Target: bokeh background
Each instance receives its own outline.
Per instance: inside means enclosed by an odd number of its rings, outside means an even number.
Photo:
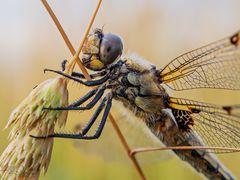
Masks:
[[[172,59],[183,53],[229,35],[240,29],[240,0],[205,0],[199,1],[185,0],[181,1],[175,0],[171,1],[163,0],[120,0],[104,0],[93,27],[104,27],[104,32],[112,32],[120,35],[124,41],[125,53],[134,52],[160,67],[162,67]],[[1,1],[0,12],[0,81],[1,85],[0,92],[0,154],[8,144],[7,137],[9,130],[2,131],[12,110],[27,96],[34,86],[48,78],[54,76],[50,74],[43,74],[43,68],[59,69],[61,61],[71,57],[70,53],[56,28],[40,1],[24,0],[14,0],[10,1]],[[110,125],[104,133],[104,137],[112,139],[107,142],[100,138],[95,146],[94,141],[86,144],[78,144],[77,140],[70,140],[56,139],[49,169],[46,175],[40,179],[139,179]],[[70,38],[76,48],[77,47],[97,1],[93,0],[70,0],[66,1],[49,1],[49,2]],[[142,164],[143,169],[148,179],[203,179],[198,174],[174,156],[170,158],[164,154],[156,154],[150,161]],[[195,90],[178,93],[171,92],[174,96],[185,97],[197,100],[220,104],[239,104],[240,100],[239,92],[233,91]],[[236,177],[240,178],[240,153],[234,153],[219,156],[225,165],[231,170]],[[74,113],[70,115],[67,128],[72,128],[81,121],[88,118],[92,112],[85,113]],[[89,89],[73,84],[69,88],[72,99],[77,98]],[[118,121],[124,118],[118,104],[114,104],[113,113]],[[146,137],[139,127],[138,137]],[[117,151],[113,154],[112,149]],[[86,148],[89,144],[90,148]]]

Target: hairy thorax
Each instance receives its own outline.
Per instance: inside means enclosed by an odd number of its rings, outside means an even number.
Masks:
[[[158,114],[159,116],[162,112],[162,109],[167,108],[168,104],[168,95],[165,90],[160,84],[156,78],[155,73],[156,75],[156,68],[153,66],[149,66],[149,68],[143,67],[141,64],[137,63],[133,60],[129,59],[125,59],[123,65],[113,73],[116,75],[110,78],[113,79],[108,82],[111,86],[113,94],[113,97],[117,100],[121,101],[124,105],[124,106],[132,111],[139,117],[145,119],[150,116]]]
[[[179,137],[179,130],[177,125],[175,121],[169,108],[169,97],[164,88],[160,84],[157,78],[156,73],[156,68],[153,66],[144,66],[132,60],[128,59],[118,68],[115,68],[114,76],[111,77],[109,84],[111,86],[113,97],[117,100],[122,102],[125,108],[129,109],[131,111],[138,117],[144,121],[149,128],[164,144],[169,145],[173,145],[180,144],[183,142]]]

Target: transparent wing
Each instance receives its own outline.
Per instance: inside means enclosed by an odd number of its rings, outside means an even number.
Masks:
[[[240,44],[239,46],[240,31],[232,36],[210,44],[200,48],[194,50],[180,56],[173,60],[160,72],[160,76],[163,82],[167,84],[171,88],[175,90],[182,90],[200,88],[208,88],[231,89],[235,90],[240,88]]]
[[[170,106],[175,110],[179,110],[183,111],[179,114],[183,117],[181,120],[186,122],[185,125],[189,123],[189,119],[185,118],[183,114],[188,114],[194,122],[190,124],[190,128],[196,132],[200,136],[203,141],[205,145],[213,147],[221,147],[236,148],[240,148],[240,105],[230,106],[221,106],[204,103],[183,99],[174,98],[170,98]],[[178,121],[180,118],[175,119]],[[188,113],[182,113],[186,111]]]
[[[97,156],[102,158],[108,161],[122,163],[129,163],[129,159],[119,139],[110,122],[108,122],[104,128],[103,132],[101,136],[98,140],[94,141],[74,141],[74,146],[78,149],[80,153],[83,153],[89,156]],[[151,133],[143,122],[135,117],[129,113],[122,113],[127,111],[122,107],[116,104],[117,106],[118,112],[113,109],[114,116],[120,129],[128,144],[131,148],[148,147],[162,147],[161,142]],[[169,152],[160,151],[158,152],[154,152],[138,154],[137,157],[138,160],[141,165],[146,165],[154,163],[158,163],[170,158]],[[82,125],[77,125],[76,128],[80,130]],[[94,127],[92,132],[94,132],[96,127]]]

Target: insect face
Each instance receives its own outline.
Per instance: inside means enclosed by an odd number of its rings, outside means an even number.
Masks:
[[[118,36],[110,33],[108,34],[103,34],[101,29],[95,29],[93,33],[94,34],[89,35],[89,36],[86,41],[82,50],[81,58],[85,67],[92,70],[97,71],[101,70],[105,68],[110,64],[111,64],[117,60],[121,55],[123,50],[123,44],[121,38]]]

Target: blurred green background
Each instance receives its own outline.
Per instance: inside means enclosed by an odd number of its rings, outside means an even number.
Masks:
[[[153,0],[124,0],[120,1],[114,0],[104,0],[93,27],[104,27],[104,31],[119,34],[123,39],[125,46],[124,53],[135,52],[161,68],[172,59],[183,53],[234,33],[240,28],[240,1],[236,0],[207,0],[199,1],[185,0],[181,1]],[[11,112],[28,94],[34,86],[48,78],[54,76],[50,74],[43,74],[43,68],[59,69],[60,64],[63,59],[69,59],[71,56],[58,31],[40,1],[24,0],[1,1],[0,12],[0,73],[0,80],[1,84],[0,93],[0,130],[4,127]],[[86,149],[85,144],[75,145],[77,141],[70,140],[56,139],[49,169],[45,176],[41,175],[41,179],[138,179],[138,176],[133,168],[110,125],[104,133],[104,137],[113,139],[106,144],[101,137],[95,146],[93,141],[86,144],[92,148]],[[48,1],[55,12],[75,47],[77,47],[97,1],[79,0],[70,0],[66,1]],[[174,157],[170,158],[158,158],[157,153],[151,161],[141,164],[148,179],[203,179],[184,163]],[[220,104],[239,104],[240,100],[239,92],[235,91],[196,90],[181,92],[169,92],[175,96]],[[220,155],[221,160],[236,177],[240,178],[240,153]],[[70,114],[67,129],[72,128],[82,120],[88,119],[92,111],[85,113],[76,113]],[[69,88],[71,95],[71,99],[76,99],[89,89],[72,83]],[[7,137],[9,130],[0,131],[0,153],[4,150],[8,143]],[[119,111],[119,105],[115,103],[112,111],[116,119],[124,119]],[[117,155],[125,160],[114,160]],[[114,154],[111,149],[119,147]],[[139,130],[140,137],[145,135]]]

